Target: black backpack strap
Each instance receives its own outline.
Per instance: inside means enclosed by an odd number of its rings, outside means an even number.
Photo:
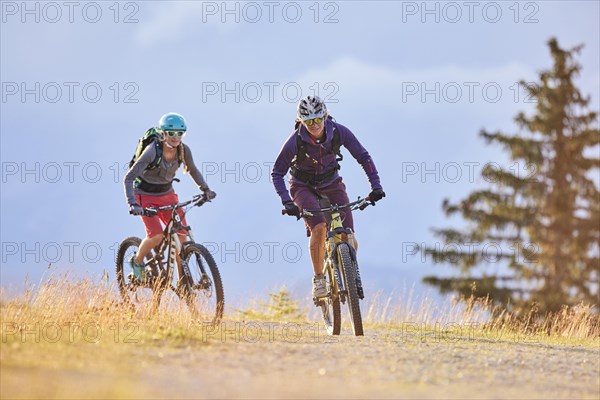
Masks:
[[[148,169],[152,169],[156,168],[160,165],[162,158],[163,152],[163,148],[162,143],[160,140],[156,139],[155,138],[154,143],[156,154],[154,161],[148,166]]]
[[[297,149],[295,159],[294,157],[293,164],[295,164],[301,162],[305,159],[306,159],[307,154],[306,153],[306,145],[304,141],[302,139],[298,130],[295,131],[296,143]]]
[[[341,152],[341,139],[339,131],[334,121],[333,126],[333,132],[332,147],[332,151],[336,156],[336,161],[339,161],[338,162],[343,160],[343,156]]]
[[[303,161],[307,157],[306,148],[306,143],[301,139],[299,128],[300,122],[296,120],[295,129],[296,140],[297,150],[296,155],[292,163],[293,164]],[[343,156],[341,152],[341,139],[340,134],[334,119],[330,116],[328,116],[328,119],[332,120],[333,124],[332,152],[336,155],[336,161],[338,162],[343,160]]]

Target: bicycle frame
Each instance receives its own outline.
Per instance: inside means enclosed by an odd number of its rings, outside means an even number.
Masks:
[[[364,333],[359,301],[364,298],[364,294],[360,277],[355,247],[356,243],[354,239],[352,229],[343,227],[344,209],[352,211],[359,209],[364,210],[367,206],[375,204],[367,197],[362,199],[359,197],[357,201],[341,205],[336,205],[312,210],[304,209],[299,213],[293,214],[299,219],[303,217],[313,217],[315,213],[325,213],[329,214],[328,228],[325,240],[325,253],[323,271],[328,286],[327,295],[313,298],[316,307],[320,307],[327,331],[331,335],[340,335],[341,319],[340,303],[347,303],[349,310],[353,329],[355,336],[362,336]],[[288,210],[284,209],[281,214],[289,214]]]
[[[182,244],[179,238],[179,234],[177,232],[173,227],[175,225],[174,220],[176,217],[178,225],[180,222],[180,218],[175,209],[173,209],[173,215],[171,219],[167,225],[165,229],[165,238],[167,243],[168,253],[167,264],[167,268],[169,271],[173,271],[176,265],[177,255],[178,253],[180,256],[180,263],[182,267],[183,271],[186,276],[189,276],[190,272],[186,264],[181,257]]]
[[[153,208],[144,208],[142,215],[150,217],[162,212],[170,213],[170,217],[166,222],[162,240],[144,257],[144,265],[152,271],[141,280],[135,276],[135,269],[125,277],[126,264],[132,261],[142,242],[140,238],[133,236],[125,238],[120,244],[117,252],[116,263],[117,280],[121,294],[125,303],[131,306],[134,311],[138,307],[142,310],[149,306],[149,312],[153,314],[157,312],[161,299],[166,291],[171,291],[181,300],[186,302],[194,320],[208,318],[207,322],[214,324],[218,323],[222,317],[224,309],[224,295],[221,277],[213,257],[205,247],[193,241],[190,226],[183,226],[183,217],[193,206],[200,206],[209,201],[201,194],[186,202]],[[180,237],[179,233],[184,233],[191,239],[186,241]],[[176,275],[177,283],[173,282]]]
[[[328,224],[328,229],[325,242],[324,274],[330,273],[331,278],[330,298],[335,301],[339,296],[341,302],[345,304],[345,299],[347,292],[341,274],[338,247],[342,245],[348,245],[349,251],[353,262],[356,262],[356,254],[354,244],[343,238],[343,234],[352,235],[355,233],[349,228],[344,228],[342,223],[343,221],[341,209],[349,207],[352,210],[363,209],[370,204],[368,199],[361,199],[344,205],[335,205],[315,210],[303,210],[300,217],[313,217],[315,212],[330,212],[331,219]],[[315,298],[315,305],[319,305],[320,300]]]
[[[343,234],[352,235],[353,233],[350,228],[343,228],[341,214],[338,212],[332,212],[326,239],[325,246],[326,250],[324,264],[324,273],[331,271],[331,275],[334,279],[331,280],[331,296],[334,301],[339,296],[341,302],[345,304],[345,298],[347,293],[341,275],[340,265],[341,261],[339,260],[338,247],[343,244],[347,244],[351,250],[352,258],[355,259],[354,254],[354,249],[353,245],[343,238]]]
[[[181,255],[183,245],[186,243],[193,243],[194,239],[191,231],[191,227],[182,225],[182,220],[177,210],[186,206],[194,202],[194,200],[183,203],[155,208],[148,208],[144,211],[155,213],[164,210],[171,210],[171,217],[164,230],[164,238],[157,247],[155,252],[155,256],[150,258],[149,263],[156,261],[162,270],[162,256],[167,248],[168,249],[167,266],[167,271],[173,271],[176,265],[177,255],[180,254],[180,263],[185,277],[190,277],[191,273],[187,264]],[[180,240],[178,231],[182,230],[186,230],[190,240],[183,243]],[[206,200],[200,197],[200,201],[195,204],[202,205]],[[199,265],[202,274],[206,273],[202,264]]]

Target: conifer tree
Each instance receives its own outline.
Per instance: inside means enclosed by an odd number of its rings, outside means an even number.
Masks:
[[[442,206],[447,216],[458,214],[468,222],[465,229],[434,229],[435,235],[451,246],[426,248],[435,263],[449,263],[460,270],[459,275],[450,278],[426,277],[424,281],[439,288],[443,292],[457,292],[467,296],[486,297],[517,312],[528,312],[534,303],[539,312],[558,311],[562,306],[579,303],[598,304],[600,272],[600,233],[599,158],[600,133],[597,122],[597,113],[589,110],[590,97],[584,97],[574,83],[582,68],[575,59],[583,45],[567,50],[562,49],[554,37],[547,42],[553,61],[552,68],[541,72],[537,84],[520,83],[536,103],[535,112],[530,117],[520,112],[515,118],[519,134],[481,131],[480,135],[487,144],[498,144],[511,155],[512,165],[507,168],[485,168],[481,174],[491,186],[472,193],[455,205],[445,199]],[[497,248],[502,248],[501,256],[496,256]]]

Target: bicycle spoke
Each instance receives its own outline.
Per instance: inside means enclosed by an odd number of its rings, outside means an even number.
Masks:
[[[188,264],[188,268],[190,273],[189,280],[189,288],[191,292],[187,300],[192,312],[197,320],[207,323],[218,323],[222,317],[224,306],[224,297],[220,274],[213,258],[205,247],[195,243],[187,246],[184,251],[184,257]]]

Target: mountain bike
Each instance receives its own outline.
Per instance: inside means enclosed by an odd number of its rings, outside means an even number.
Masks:
[[[184,209],[184,216],[191,208],[204,205],[209,200],[202,195],[196,195],[191,200],[176,204],[152,208],[144,208],[143,215],[154,216],[160,211],[171,210],[171,217],[164,230],[164,239],[145,257],[146,279],[140,280],[134,274],[130,262],[138,250],[141,240],[137,237],[128,237],[119,244],[116,260],[116,276],[121,295],[125,303],[135,309],[149,306],[152,314],[157,312],[162,298],[167,291],[186,303],[194,320],[204,323],[219,324],[224,310],[224,293],[220,274],[213,257],[204,246],[194,241],[190,226],[184,226],[177,210]],[[181,243],[178,234],[180,230],[186,230],[190,240]],[[177,264],[177,254],[181,259]]]
[[[352,211],[357,210],[363,210],[368,206],[372,204],[368,198],[360,198],[356,201],[341,205],[332,205],[316,209],[302,209],[299,218],[306,217],[312,217],[316,213],[327,213],[328,229],[325,245],[324,274],[328,291],[327,297],[313,298],[315,305],[321,309],[326,331],[331,335],[339,335],[341,328],[341,305],[347,302],[354,334],[361,337],[364,333],[359,301],[365,298],[360,277],[355,248],[350,243],[353,239],[353,231],[349,228],[344,228],[342,224],[345,216],[343,209],[348,208]]]

